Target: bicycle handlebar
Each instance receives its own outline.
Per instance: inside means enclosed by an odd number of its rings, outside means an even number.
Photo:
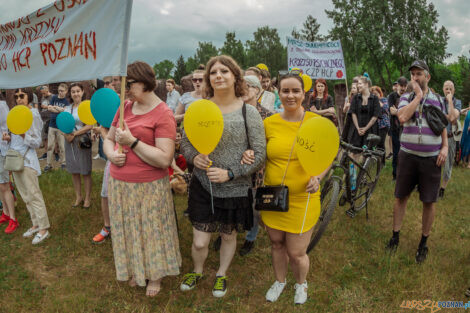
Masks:
[[[381,150],[371,150],[367,148],[362,148],[351,145],[343,141],[341,141],[340,144],[343,149],[353,152],[354,151],[361,153],[369,153],[375,155],[382,158],[385,153],[385,151]]]

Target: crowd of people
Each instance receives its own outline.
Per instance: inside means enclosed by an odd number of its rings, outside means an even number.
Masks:
[[[42,98],[35,103],[32,88],[16,89],[14,95],[16,104],[28,106],[33,114],[33,125],[24,135],[9,133],[5,120],[10,107],[0,98],[0,127],[2,134],[0,146],[0,197],[3,207],[0,224],[7,224],[5,234],[13,233],[18,227],[9,171],[4,168],[7,155],[13,152],[22,157],[24,168],[12,172],[13,181],[31,216],[32,225],[22,237],[34,237],[31,244],[39,244],[51,235],[47,211],[38,180],[41,170],[36,150],[43,144],[46,148],[44,172],[52,171],[54,156],[61,167],[71,174],[76,198],[71,207],[91,207],[92,137],[99,138],[101,156],[107,159],[104,170],[101,194],[103,229],[93,237],[93,243],[103,243],[111,234],[117,280],[128,281],[130,286],[146,286],[146,294],[152,298],[160,292],[162,277],[179,275],[182,262],[172,193],[188,191],[187,215],[192,225],[193,238],[191,248],[193,270],[183,276],[180,289],[186,293],[197,287],[204,274],[204,267],[213,233],[220,234],[213,245],[220,255],[212,293],[214,297],[223,297],[228,289],[228,272],[236,251],[238,233],[248,232],[239,254],[243,257],[253,249],[260,225],[265,229],[271,243],[271,253],[275,281],[266,293],[266,301],[276,302],[287,284],[287,274],[289,264],[295,280],[295,304],[303,304],[307,300],[309,260],[306,250],[320,212],[320,183],[329,170],[311,178],[303,169],[294,150],[298,130],[305,121],[322,115],[337,125],[343,140],[357,147],[367,146],[367,134],[375,134],[381,138],[378,148],[391,150],[393,177],[396,181],[392,236],[386,247],[390,252],[397,249],[405,211],[410,194],[417,187],[423,206],[423,217],[421,238],[416,254],[416,263],[423,263],[428,253],[427,241],[434,219],[436,202],[444,193],[450,179],[456,153],[468,162],[470,129],[467,121],[463,128],[459,121],[460,115],[468,112],[454,96],[455,88],[451,80],[444,83],[442,97],[429,88],[429,68],[424,61],[415,61],[409,68],[411,80],[400,76],[387,98],[380,86],[373,86],[368,76],[355,77],[343,108],[335,106],[326,81],[322,78],[315,81],[311,92],[306,93],[302,79],[295,70],[272,81],[268,70],[251,67],[243,71],[231,57],[222,55],[211,58],[207,64],[196,69],[191,76],[193,90],[180,94],[173,79],[166,80],[166,104],[154,91],[156,87],[155,73],[149,65],[139,61],[128,65],[122,127],[118,110],[110,128],[86,126],[79,120],[78,107],[86,95],[83,83],[59,84],[57,96],[50,93],[48,86],[39,87]],[[184,132],[184,117],[190,105],[198,99],[208,99],[214,102],[223,114],[224,132],[214,151],[208,155],[198,153]],[[281,185],[289,187],[289,211],[283,212],[254,210],[250,192],[264,185],[272,186]],[[444,115],[449,124],[437,135],[423,113],[423,107],[432,106]],[[57,115],[62,112],[70,112],[75,119],[75,128],[70,134],[63,134],[57,125]],[[102,86],[120,92],[121,77],[103,77]],[[340,122],[337,110],[342,110],[347,116]],[[85,191],[82,196],[82,177]],[[182,181],[184,188],[178,188]]]

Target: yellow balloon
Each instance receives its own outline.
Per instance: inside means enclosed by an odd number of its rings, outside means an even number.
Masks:
[[[268,68],[265,64],[261,63],[255,66],[258,68],[261,69],[268,71]]]
[[[312,82],[313,84],[311,77],[305,74],[302,74],[301,77],[304,83],[304,91],[306,92],[310,90],[312,86]]]
[[[194,102],[190,105],[184,117],[184,127],[186,135],[191,143],[199,153],[208,155],[215,149],[219,142],[223,132],[224,125],[223,116],[219,108],[213,101],[202,99]]]
[[[27,106],[23,105],[18,105],[9,111],[7,118],[7,125],[9,130],[14,134],[20,135],[25,133],[29,130],[32,125],[33,121],[33,115],[31,111]]]
[[[324,171],[331,165],[337,154],[339,147],[339,133],[332,121],[326,118],[318,116],[305,121],[299,130],[297,138],[296,150],[299,161],[306,172],[311,176],[315,176],[320,174]]]
[[[77,111],[79,118],[84,124],[89,125],[93,125],[97,123],[96,119],[93,116],[91,112],[90,105],[90,100],[86,100],[81,102],[79,106]]]

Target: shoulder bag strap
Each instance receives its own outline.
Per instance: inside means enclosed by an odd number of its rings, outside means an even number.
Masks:
[[[246,116],[246,103],[243,103],[242,110],[242,117],[243,115],[245,129],[248,143],[248,149],[251,149],[250,138],[249,139],[248,128]]]
[[[292,145],[288,161],[283,177],[281,184],[282,185],[284,185],[284,183],[288,168],[292,155],[295,144],[297,140],[297,136],[298,130],[294,139],[294,141]],[[304,111],[301,122],[299,126],[299,127],[298,131],[302,125],[303,122],[305,117],[306,111]]]

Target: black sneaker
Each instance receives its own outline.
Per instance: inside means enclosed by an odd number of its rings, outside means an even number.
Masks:
[[[239,252],[240,256],[244,256],[250,253],[254,245],[254,241],[245,240],[245,241]]]
[[[202,278],[202,274],[193,272],[191,273],[187,273],[183,278],[183,280],[180,286],[180,290],[183,291],[188,291],[194,289],[198,281]]]
[[[44,153],[40,158],[39,156],[38,160],[43,160],[47,159],[47,153]]]
[[[216,278],[212,292],[214,297],[215,297],[219,298],[224,296],[226,294],[227,290],[227,277],[225,276],[216,276]]]
[[[396,251],[399,243],[400,242],[392,237],[387,245],[386,244],[386,249],[391,253],[397,252]]]
[[[58,162],[60,158],[58,153],[53,154],[55,155],[55,159],[57,163]]]
[[[439,190],[438,197],[442,199],[444,196],[445,189],[441,187]]]
[[[216,252],[220,250],[221,243],[221,239],[222,241],[220,234],[217,239],[214,241],[213,246],[214,251],[216,251]]]
[[[417,264],[420,264],[426,260],[427,255],[428,251],[428,247],[424,246],[425,247],[419,247],[416,254],[415,260]]]
[[[46,165],[43,170],[44,174],[45,173],[49,171],[52,170],[52,167],[48,165]]]

